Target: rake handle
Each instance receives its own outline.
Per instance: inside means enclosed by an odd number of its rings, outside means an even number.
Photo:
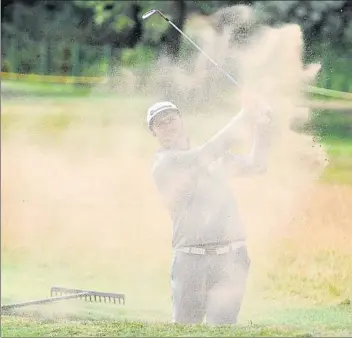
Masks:
[[[82,293],[78,293],[71,295],[53,297],[37,300],[29,301],[18,303],[6,305],[1,306],[1,310],[7,310],[15,308],[25,307],[25,306],[41,304],[49,303],[57,301],[78,298],[80,297],[89,295],[89,292],[80,292]]]

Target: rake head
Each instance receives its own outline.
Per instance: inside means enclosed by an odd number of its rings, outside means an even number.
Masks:
[[[72,295],[79,294],[77,298],[80,299],[91,302],[105,302],[114,303],[125,304],[125,294],[111,293],[94,291],[88,290],[74,289],[54,286],[50,289],[51,297],[60,296],[66,296]]]

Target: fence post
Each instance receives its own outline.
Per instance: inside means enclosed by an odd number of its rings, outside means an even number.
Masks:
[[[330,52],[331,54],[331,49],[330,45],[328,45],[322,44],[321,47],[323,58],[324,67],[323,76],[323,80],[322,87],[324,88],[331,89],[331,84],[332,60]]]
[[[79,59],[80,45],[77,43],[73,42],[71,45],[71,74],[74,76],[79,76],[80,74],[80,66]]]
[[[9,38],[9,46],[10,44],[9,50],[8,57],[10,68],[10,72],[17,73],[18,73],[18,56],[21,54],[16,52],[16,47],[18,47],[18,41],[16,37],[11,37],[13,38]]]
[[[348,57],[346,63],[346,68],[348,73],[346,77],[347,86],[347,90],[348,92],[352,92],[352,66],[349,58]]]
[[[108,45],[104,45],[104,59],[107,60],[107,65],[106,74],[104,75],[108,76],[111,75],[112,67],[112,48],[110,44],[106,44]]]
[[[39,74],[45,75],[46,73],[47,75],[48,67],[48,45],[46,40],[43,40],[39,45],[40,58],[39,67]]]
[[[351,89],[352,91],[352,84],[350,84],[352,72],[352,68],[348,57],[344,57],[343,60],[343,69],[344,79],[342,91],[349,92]]]

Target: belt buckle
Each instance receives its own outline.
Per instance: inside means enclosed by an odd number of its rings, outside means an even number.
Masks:
[[[205,249],[202,248],[192,247],[190,251],[191,251],[191,253],[195,254],[204,255],[205,253]]]

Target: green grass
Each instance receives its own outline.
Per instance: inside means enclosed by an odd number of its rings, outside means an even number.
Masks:
[[[352,110],[335,110],[331,111],[325,110],[315,110],[312,114],[310,120],[304,124],[297,127],[298,131],[316,136],[327,152],[329,159],[329,164],[320,180],[326,183],[347,184],[352,184]]]
[[[120,266],[102,271],[94,270],[94,274],[91,273],[89,261],[78,259],[73,262],[66,262],[59,257],[55,260],[45,257],[33,261],[25,252],[18,253],[5,252],[2,258],[2,305],[16,302],[47,297],[50,285],[55,284],[91,289],[99,289],[103,291],[123,291],[126,295],[126,305],[91,303],[72,300],[43,305],[27,307],[2,313],[2,337],[37,336],[183,336],[313,336],[352,336],[352,307],[350,302],[330,301],[330,305],[306,303],[294,297],[281,296],[280,290],[258,295],[248,295],[244,302],[238,325],[234,327],[224,326],[214,328],[206,325],[188,326],[170,324],[170,298],[165,302],[161,301],[168,292],[165,287],[158,287],[157,293],[148,287],[143,291],[131,283],[131,277],[118,273],[125,268]],[[167,286],[168,276],[160,280]],[[276,293],[276,299],[271,297]]]
[[[134,336],[171,336],[175,336],[232,337],[236,336],[242,337],[289,336],[293,337],[344,336],[352,337],[352,325],[350,319],[352,315],[352,306],[340,306],[317,308],[283,308],[267,309],[266,315],[254,322],[249,319],[247,323],[234,326],[227,325],[215,327],[207,325],[181,325],[155,321],[151,322],[140,320],[133,321],[117,317],[113,319],[94,319],[74,317],[69,318],[60,316],[45,319],[34,312],[30,314],[20,316],[16,315],[2,315],[2,337],[57,336],[121,336],[125,337]]]
[[[340,99],[350,101],[352,101],[352,93],[350,92],[340,91],[328,89],[312,86],[308,86],[307,89],[307,93],[309,93],[310,97],[314,99],[318,99],[333,100]]]
[[[60,84],[42,83],[34,83],[23,80],[18,80],[14,81],[8,80],[3,82],[2,87],[2,91],[6,94],[18,96],[51,97],[82,97],[90,95],[91,91],[91,87],[88,85]]]
[[[324,314],[305,311],[298,314],[296,325],[269,324],[265,325],[251,324],[244,326],[233,327],[229,326],[212,327],[204,325],[191,326],[160,323],[155,323],[105,320],[100,321],[94,320],[69,320],[65,319],[47,320],[36,318],[9,316],[2,316],[2,337],[17,337],[44,336],[49,337],[56,336],[60,337],[87,336],[102,336],[111,337],[115,336],[126,337],[167,337],[171,336],[175,337],[180,336],[185,337],[189,336],[196,337],[257,337],[280,336],[302,337],[335,336],[352,336],[352,327],[347,325],[344,329],[340,326],[336,328],[336,323],[331,325],[317,327],[313,320]],[[325,320],[337,320],[341,323],[341,317],[346,323],[348,316],[352,315],[351,311],[346,312],[339,310],[332,315],[327,313]],[[309,326],[303,328],[299,320],[303,315],[307,316],[311,322]],[[288,319],[285,316],[283,320]]]
[[[329,156],[330,162],[328,166],[325,170],[321,179],[327,183],[348,184],[352,184],[352,136],[349,138],[331,138],[327,137],[323,138],[323,143],[326,149]]]
[[[150,284],[150,268],[147,262],[135,268],[99,262],[98,267],[93,265],[89,258],[76,255],[75,250],[50,256],[48,252],[33,258],[27,252],[2,250],[2,304],[47,297],[50,286],[54,284],[106,291],[126,292],[127,302],[125,306],[90,304],[72,301],[27,308],[2,315],[1,337],[30,336],[218,336],[352,336],[352,312],[349,276],[350,257],[339,252],[328,257],[320,255],[298,260],[297,248],[293,248],[288,259],[280,255],[273,270],[259,280],[264,284],[264,278],[271,285],[265,293],[246,299],[241,314],[239,323],[237,327],[181,326],[168,323],[170,318],[169,275],[164,266],[156,268],[155,280]],[[72,114],[76,103],[63,102],[59,105],[43,100],[31,106],[8,103],[2,113],[2,138],[16,131],[44,137],[46,143],[74,124],[81,125],[82,112],[94,122],[95,127],[113,123],[115,118],[115,111],[105,114],[104,106],[93,105],[89,102],[78,106],[80,113]],[[319,125],[324,126],[326,132],[332,124],[331,132],[324,133],[321,140],[329,153],[330,163],[322,178],[325,183],[352,184],[352,141],[347,129],[339,128],[347,122],[341,119],[338,126],[332,114]],[[130,112],[138,112],[144,104],[129,99],[119,103]],[[119,124],[133,123],[136,116],[122,115]],[[65,255],[71,258],[64,260]],[[289,267],[286,272],[283,267]]]

